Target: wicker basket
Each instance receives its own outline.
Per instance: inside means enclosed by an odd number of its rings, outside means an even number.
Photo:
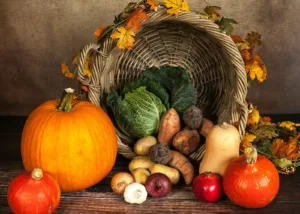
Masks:
[[[186,69],[189,73],[191,81],[198,91],[198,101],[197,106],[202,109],[205,115],[215,116],[218,123],[226,122],[230,123],[240,121],[239,126],[239,132],[241,136],[244,134],[248,113],[247,103],[245,102],[247,91],[247,78],[242,57],[236,46],[230,37],[220,31],[219,26],[210,21],[199,14],[187,12],[180,12],[178,16],[166,14],[166,8],[160,7],[158,11],[148,13],[149,19],[143,22],[141,28],[136,35],[136,40],[133,49],[129,51],[122,51],[116,46],[116,42],[107,37],[101,44],[90,44],[85,46],[81,53],[78,68],[78,73],[81,83],[89,87],[89,92],[88,97],[91,102],[99,106],[104,93],[109,93],[112,88],[118,89],[129,83],[139,76],[144,69],[149,67],[172,66],[180,66]],[[125,157],[130,159],[136,156],[133,152],[132,147],[129,145],[130,139],[117,130],[118,138],[118,152]],[[95,54],[94,62],[92,68],[92,75],[86,78],[83,73],[84,60],[92,50]],[[190,156],[192,159],[200,160],[204,151],[204,145]]]

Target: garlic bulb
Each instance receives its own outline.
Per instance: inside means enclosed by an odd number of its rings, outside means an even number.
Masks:
[[[147,196],[147,192],[145,186],[139,183],[135,182],[126,186],[125,190],[123,195],[126,202],[133,204],[142,204],[145,200],[146,202]]]

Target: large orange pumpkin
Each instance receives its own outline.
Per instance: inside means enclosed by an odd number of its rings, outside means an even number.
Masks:
[[[52,177],[56,179],[60,186],[62,192],[67,192],[81,190],[89,187],[101,181],[111,170],[115,162],[117,154],[117,139],[114,127],[110,119],[102,109],[95,105],[87,101],[75,101],[73,93],[75,91],[67,88],[62,100],[55,100],[47,101],[36,108],[29,116],[25,124],[22,135],[21,150],[23,163],[26,171],[30,172],[35,168],[39,168],[50,173]]]

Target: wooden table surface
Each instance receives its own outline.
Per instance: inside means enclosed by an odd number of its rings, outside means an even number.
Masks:
[[[135,205],[127,204],[120,195],[119,197],[111,191],[109,184],[112,175],[120,171],[128,171],[127,168],[129,161],[119,155],[115,166],[109,175],[102,181],[98,184],[85,190],[71,193],[62,193],[60,204],[55,213],[103,213],[108,212],[119,213],[123,212],[132,213],[208,213],[220,213],[224,212],[231,213],[300,213],[300,169],[298,169],[294,175],[280,175],[280,181],[281,183],[279,192],[275,200],[265,208],[252,210],[238,207],[224,197],[216,203],[204,203],[196,200],[192,192],[191,186],[187,186],[182,183],[174,186],[171,193],[166,197],[158,199],[148,198],[146,202],[140,205]],[[0,161],[0,214],[12,213],[8,205],[6,197],[7,187],[12,178],[23,170],[20,154],[20,139],[21,133],[26,117],[2,117],[0,119],[0,136],[1,140]],[[294,120],[300,116],[291,115],[276,118],[290,119],[296,122],[300,122]]]

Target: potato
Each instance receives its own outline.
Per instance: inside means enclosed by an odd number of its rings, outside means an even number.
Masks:
[[[145,183],[147,179],[150,175],[150,172],[146,169],[140,168],[135,169],[132,173],[132,174],[134,178],[135,182],[142,184],[146,184]]]
[[[136,157],[130,161],[129,165],[129,169],[131,173],[136,169],[138,168],[149,169],[153,164],[154,166],[154,162],[152,162],[150,158],[146,156],[138,156]]]
[[[160,164],[155,164],[151,166],[150,169],[149,168],[151,174],[157,173],[161,173],[167,176],[170,180],[173,185],[178,183],[180,178],[180,174],[178,170],[174,168],[170,167]]]
[[[139,139],[135,144],[134,147],[134,152],[138,155],[148,155],[149,151],[149,148],[153,145],[157,143],[157,141],[155,137],[151,136],[147,136],[147,137]]]

